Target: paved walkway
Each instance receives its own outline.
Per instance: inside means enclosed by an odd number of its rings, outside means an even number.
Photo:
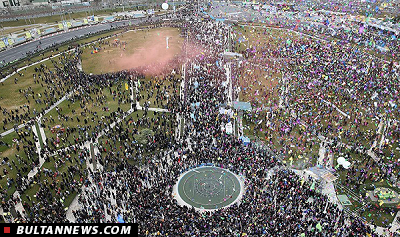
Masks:
[[[330,102],[325,100],[325,99],[320,98],[323,102],[333,107],[334,108],[340,113],[347,118],[350,119],[350,116],[341,110],[334,104]]]
[[[74,89],[74,91],[64,96],[58,101],[51,106],[50,107],[49,109],[45,110],[43,115],[45,115],[48,113],[57,106],[63,102],[76,91]],[[9,134],[10,134],[16,130],[13,128],[12,128],[0,134],[0,137],[3,137]],[[23,128],[23,127],[27,126],[26,122],[25,124],[22,124],[17,127],[19,129]],[[38,115],[36,118],[36,120],[40,119],[42,116],[42,115]]]
[[[66,214],[69,221],[74,222],[76,221],[75,216],[74,218],[73,212],[78,210],[82,208],[78,200],[80,195],[84,195],[88,192],[89,193],[94,191],[98,192],[99,190],[97,186],[93,180],[91,174],[88,178],[91,184],[87,187],[83,187],[81,193],[76,196],[69,206]],[[123,118],[118,118],[117,121],[110,124],[110,128],[102,131],[95,140],[95,143],[98,143],[98,139],[107,133],[110,129],[115,127],[119,123],[134,112],[132,108],[124,114]],[[92,159],[86,159],[87,164],[87,168],[91,173],[95,171],[103,171],[103,166],[99,163],[97,159],[95,159],[96,164],[91,163]],[[115,188],[109,190],[115,195],[111,195],[111,199],[109,199],[112,205],[116,205],[116,200],[112,197],[117,197]],[[165,112],[171,112],[166,109],[156,108],[148,108],[147,107],[148,111]],[[138,101],[133,102],[133,104],[136,104],[136,110],[143,110],[147,108],[141,107]],[[115,220],[118,217],[111,217],[105,212],[106,219],[109,221]],[[94,150],[94,156],[100,153],[98,148],[95,145]],[[90,146],[91,142],[87,141],[84,146],[84,147],[90,150]],[[131,98],[133,99],[133,94],[134,92],[132,88],[131,92],[132,92]],[[109,207],[105,206],[105,210]],[[137,86],[135,82],[136,90]],[[69,147],[64,149],[70,149]],[[93,168],[96,167],[96,170]]]

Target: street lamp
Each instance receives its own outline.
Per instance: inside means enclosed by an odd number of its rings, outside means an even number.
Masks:
[[[166,37],[166,49],[169,49],[169,38],[172,38],[170,37]]]

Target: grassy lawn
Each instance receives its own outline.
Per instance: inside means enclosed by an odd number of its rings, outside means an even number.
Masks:
[[[151,102],[149,107],[160,108],[167,108],[170,101],[173,97],[179,97],[180,89],[181,75],[177,74],[172,77],[166,78],[160,75],[155,77],[147,76],[143,79],[139,79],[140,86],[137,88],[139,92],[136,95],[136,99],[142,107],[147,103]]]
[[[45,78],[54,72],[54,66],[50,59],[47,61],[42,63],[25,69],[8,79],[0,85],[0,106],[2,113],[0,113],[0,131],[4,131],[12,128],[15,124],[19,125],[29,120],[51,104],[57,101],[63,95],[56,93],[62,88],[66,88],[70,86],[56,77],[52,77],[53,80],[48,80]],[[58,57],[53,59],[54,62],[61,59]],[[19,118],[12,119],[12,117],[16,117],[18,114]],[[40,69],[39,72],[35,70]]]
[[[174,114],[148,111],[146,115],[145,111],[140,110],[133,113],[129,116],[115,128],[106,135],[99,139],[99,149],[101,152],[103,161],[107,169],[111,170],[125,158],[129,163],[136,164],[143,162],[146,162],[148,155],[160,153],[168,144],[168,140],[174,137],[176,125],[176,119]]]
[[[318,141],[304,141],[311,133],[310,128],[316,127],[320,131],[327,131],[325,136],[339,138],[340,142],[351,145],[360,144],[366,148],[370,148],[378,124],[369,116],[362,116],[356,105],[357,101],[353,101],[336,105],[341,109],[350,114],[351,118],[347,119],[332,107],[325,105],[322,110],[320,105],[315,103],[316,98],[310,96],[323,90],[326,100],[336,103],[338,101],[347,101],[331,88],[327,88],[317,85],[313,87],[304,87],[304,79],[294,78],[285,78],[285,73],[289,70],[299,70],[295,68],[291,69],[287,63],[291,60],[275,54],[274,49],[281,51],[289,44],[299,41],[299,36],[290,32],[286,32],[279,29],[275,29],[248,27],[236,27],[234,31],[236,38],[235,50],[242,53],[247,57],[248,63],[243,65],[238,81],[241,88],[239,98],[243,101],[250,101],[255,111],[245,119],[245,135],[256,136],[273,145],[279,150],[283,147],[294,147],[290,150],[298,150],[302,153],[310,153],[312,160],[319,150],[314,148]],[[279,95],[286,91],[290,94],[287,99],[288,107],[283,111],[279,111]],[[287,128],[289,124],[293,124],[294,117],[301,120],[290,127],[291,131],[283,136],[279,129]],[[268,112],[272,112],[278,115],[272,118],[266,118]],[[271,63],[271,59],[275,58],[277,62]],[[298,156],[298,151],[294,151],[293,155]],[[304,57],[313,58],[309,54]],[[297,113],[297,116],[293,117],[293,112]],[[298,111],[302,111],[299,117]]]
[[[42,123],[46,126],[45,133],[50,147],[57,143],[54,149],[73,145],[78,141],[84,141],[95,132],[98,133],[104,129],[104,125],[110,122],[110,118],[114,116],[116,112],[121,111],[127,112],[131,107],[130,100],[130,90],[126,91],[124,87],[126,80],[122,79],[115,85],[110,88],[98,88],[99,92],[96,94],[85,95],[78,93],[72,98],[61,103],[58,108],[51,111],[44,117]],[[58,125],[65,129],[65,132],[60,132],[60,129],[53,130],[53,127],[57,126]]]
[[[3,161],[0,165],[1,174],[0,185],[1,194],[4,198],[9,199],[9,195],[13,194],[16,190],[15,183],[18,178],[18,175],[26,175],[32,168],[32,162],[38,163],[38,157],[35,152],[36,148],[34,144],[33,132],[29,130],[25,129],[21,129],[18,134],[14,132],[1,138],[0,140],[2,145],[0,147],[0,161]]]
[[[127,111],[130,107],[130,91],[124,90],[126,79],[120,78],[111,88],[99,89],[96,94],[84,95],[75,94],[72,99],[65,101],[58,106],[58,111],[54,109],[42,119],[49,143],[57,142],[57,134],[50,131],[54,126],[59,125],[69,130],[67,134],[60,134],[59,139],[60,143],[58,148],[67,146],[75,143],[76,139],[85,139],[87,135],[96,132],[102,131],[107,123],[116,115],[116,111]],[[1,130],[9,129],[16,123],[8,120],[4,125],[5,119],[18,115],[20,123],[24,123],[26,119],[32,117],[59,99],[64,94],[58,94],[56,87],[64,89],[72,85],[66,84],[55,77],[51,82],[45,78],[54,72],[55,65],[60,66],[61,59],[56,58],[37,65],[27,68],[4,82],[0,91],[0,101],[2,113],[0,114]],[[34,150],[33,132],[28,132],[24,137],[13,133],[0,139],[5,143],[0,146],[0,158],[10,161],[1,165],[2,171],[2,178],[0,182],[3,197],[10,195],[16,190],[14,183],[8,181],[17,179],[17,173],[26,174],[32,169],[31,164],[32,160],[38,157],[28,158],[21,146],[32,147],[29,149]],[[154,77],[144,78],[141,94],[154,104],[150,107],[165,107],[167,99],[179,94],[179,87],[180,75],[176,74],[174,78]],[[31,200],[35,200],[34,196],[42,188],[37,184],[46,180],[50,185],[55,182],[45,175],[39,175],[36,184],[26,191]],[[63,165],[51,160],[45,163],[43,168],[55,171],[60,167],[64,167],[64,171],[72,166],[67,162]],[[111,33],[109,33],[80,41],[80,43],[90,42]],[[71,202],[75,194],[71,193],[65,196],[65,203]],[[175,128],[171,125],[163,130],[167,134],[172,134]],[[175,42],[171,39],[169,43],[172,51],[176,49],[180,52]],[[162,29],[158,33],[168,32],[179,33],[176,29]],[[143,33],[147,36],[157,33],[148,31]],[[146,90],[155,85],[156,91]],[[159,132],[157,127],[153,127],[152,131]],[[48,52],[44,56],[50,55],[56,52]],[[135,134],[136,139],[140,140],[140,135]],[[67,46],[58,48],[66,51]],[[39,141],[43,147],[43,142],[40,136]],[[167,126],[165,120],[161,127]],[[176,121],[168,117],[166,120]],[[42,59],[38,57],[31,61]],[[35,124],[37,131],[39,125]],[[25,196],[23,200],[29,200]],[[174,38],[179,41],[175,34]],[[159,103],[154,103],[158,99]],[[26,145],[30,141],[30,146]],[[10,96],[11,92],[14,96]]]
[[[38,97],[40,94],[42,96],[44,92],[49,92],[45,90],[55,86],[52,84],[58,84],[58,88],[64,88],[67,86],[63,82],[59,81],[54,82],[50,83],[43,78],[43,72],[47,73],[55,69],[50,59],[42,64],[29,67],[8,79],[0,85],[0,99],[1,111],[5,110],[5,113],[0,113],[0,131],[8,130],[14,126],[24,122],[38,113],[62,96],[56,95],[51,97],[43,99]],[[160,37],[164,34],[171,35],[170,46],[169,53],[176,53],[180,52],[180,42],[178,29],[168,28],[151,31],[140,31],[127,33],[126,38],[133,36],[136,34],[141,34],[145,37],[154,37],[156,35]],[[87,43],[112,34],[106,33],[98,36],[79,41],[76,43]],[[136,40],[136,36],[129,40],[129,42],[134,45],[143,46],[144,42],[143,40]],[[84,59],[84,66],[95,67],[100,64],[92,59],[93,60],[86,65]],[[36,68],[40,68],[41,65],[45,66],[45,70],[41,73],[35,71]],[[19,116],[18,120],[14,120],[10,121],[10,117],[17,115]],[[66,50],[67,46],[59,47],[59,51]],[[47,52],[44,56],[51,55],[56,52]],[[35,58],[30,61],[40,60],[42,58]],[[58,58],[51,59],[58,62],[59,58]],[[11,91],[14,96],[13,97],[9,97]],[[127,47],[131,50],[135,47]],[[118,33],[122,31],[116,31],[113,33]],[[23,66],[22,62],[19,66]],[[4,120],[8,117],[8,121]],[[34,80],[34,74],[36,77]],[[41,101],[38,103],[38,99]],[[129,35],[131,33],[134,35]],[[167,91],[168,94],[169,87]]]
[[[42,188],[40,184],[42,184],[50,189],[51,196],[53,200],[61,200],[65,207],[69,206],[77,194],[77,192],[83,184],[87,176],[86,171],[86,160],[89,156],[89,150],[74,150],[63,154],[50,157],[48,161],[44,163],[41,170],[34,178],[34,183],[26,190],[21,194],[22,202],[32,206],[33,202],[39,205],[40,209],[39,213],[41,213],[46,204],[42,202],[42,199],[38,198]],[[30,215],[30,211],[26,212]]]
[[[265,112],[261,112],[253,115],[249,114],[245,115],[243,120],[244,134],[252,140],[261,140],[263,143],[271,145],[275,149],[277,153],[282,154],[284,159],[283,162],[295,168],[300,168],[302,169],[314,166],[316,163],[320,146],[320,140],[315,137],[308,137],[304,135],[305,131],[303,125],[296,125],[290,133],[283,135],[281,135],[276,131],[266,126],[266,123],[259,123],[254,121],[260,121],[260,117],[265,117]]]
[[[5,37],[9,34],[14,33],[22,33],[28,30],[35,28],[34,26],[30,25],[23,25],[25,26],[20,26],[9,28],[1,29],[0,32],[0,36]],[[1,22],[0,25],[2,25]]]

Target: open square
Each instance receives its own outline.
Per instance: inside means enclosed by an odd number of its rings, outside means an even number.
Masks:
[[[188,171],[182,174],[178,180],[177,185],[177,196],[178,202],[182,200],[182,204],[202,210],[213,210],[229,206],[237,202],[240,198],[244,187],[239,177],[226,169],[210,166],[203,166]]]

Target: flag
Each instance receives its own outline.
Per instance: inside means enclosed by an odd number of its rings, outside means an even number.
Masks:
[[[117,218],[118,223],[125,223],[124,219],[123,219],[122,215],[119,214]]]
[[[310,190],[314,190],[315,188],[315,182],[313,180],[312,186],[311,184]]]
[[[359,30],[359,34],[363,34],[365,29],[363,24],[362,26],[360,26]]]
[[[316,225],[316,229],[317,229],[321,232],[322,231],[322,227],[320,223],[320,222]]]

